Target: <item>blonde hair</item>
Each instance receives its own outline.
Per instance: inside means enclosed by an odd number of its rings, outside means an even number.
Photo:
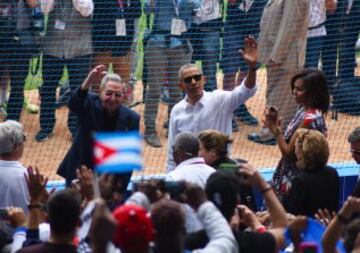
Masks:
[[[296,131],[297,137],[296,145],[299,145],[298,149],[299,148],[301,155],[300,159],[296,163],[297,167],[300,169],[310,170],[318,167],[322,167],[326,165],[328,161],[329,155],[329,147],[328,142],[325,136],[317,130],[313,130],[301,128]]]
[[[199,140],[202,144],[205,149],[205,150],[209,151],[213,149],[215,149],[216,152],[219,157],[223,157],[227,156],[228,150],[228,144],[230,144],[234,141],[231,138],[223,133],[216,130],[205,130],[201,132],[200,133],[198,137]]]

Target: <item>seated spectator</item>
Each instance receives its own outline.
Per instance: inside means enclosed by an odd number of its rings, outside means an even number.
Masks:
[[[114,217],[117,222],[113,241],[116,246],[119,247],[122,253],[150,253],[150,242],[154,240],[155,233],[151,219],[147,211],[143,207],[131,204],[126,204],[119,207],[112,213]]]
[[[347,252],[358,253],[360,249],[360,235],[360,218],[356,218],[347,225],[344,232],[344,245]]]
[[[284,244],[284,231],[287,224],[287,220],[285,211],[275,194],[270,185],[263,179],[258,171],[248,164],[241,166],[240,172],[247,178],[244,182],[250,184],[251,186],[259,188],[263,195],[270,217],[273,226],[267,230],[256,218],[255,214],[249,209],[241,205],[242,199],[239,199],[238,190],[238,185],[239,181],[232,172],[217,171],[210,176],[206,185],[206,190],[207,198],[220,210],[223,215],[232,226],[234,234],[239,246],[239,252],[277,252]],[[186,242],[187,249],[192,249],[201,248],[208,241],[202,230],[198,232],[187,235]],[[239,224],[233,224],[234,219],[238,219],[242,225],[249,227],[251,232],[247,232],[239,231]],[[236,211],[241,213],[237,215]]]
[[[40,243],[32,246],[25,247],[18,252],[21,253],[44,253],[57,252],[68,253],[77,252],[76,246],[73,245],[73,240],[75,236],[76,230],[80,220],[79,218],[81,209],[81,202],[79,196],[69,189],[56,192],[52,195],[47,203],[48,213],[48,219],[50,226],[51,233],[49,242]],[[29,226],[27,233],[27,241],[23,245],[27,245],[31,232],[38,233],[37,229],[38,225],[33,223],[35,222],[41,205],[37,196],[32,196],[30,201],[31,205],[29,219],[29,224],[35,225],[35,229]],[[30,178],[30,182],[33,182],[34,180]]]
[[[210,166],[217,170],[223,164],[236,164],[237,162],[233,160],[228,157],[228,145],[232,143],[232,139],[225,134],[219,131],[210,129],[212,130],[205,130],[200,133],[198,137],[199,139],[199,143],[200,147],[199,156],[203,157],[206,163]]]
[[[338,210],[339,196],[339,178],[336,170],[326,165],[329,157],[329,145],[324,135],[315,130],[299,129],[296,133],[298,137],[295,146],[295,152],[297,159],[296,165],[300,171],[292,181],[292,186],[290,190],[289,195],[285,198],[284,205],[287,211],[296,215],[304,215],[312,217],[320,209],[326,208],[330,212]]]
[[[349,150],[354,160],[357,164],[360,164],[360,127],[357,127],[349,134],[348,139],[349,144],[350,142],[350,146]],[[360,197],[360,182],[359,180],[354,188],[352,195],[356,197]]]
[[[199,186],[191,186],[186,191],[187,202],[197,213],[197,217],[203,224],[205,232],[209,239],[202,249],[197,250],[194,252],[201,253],[219,252],[224,253],[238,253],[238,247],[230,228],[226,221],[214,204],[207,200],[204,192]],[[182,209],[181,205],[174,201],[164,199],[155,203],[152,209],[151,215],[156,232],[154,253],[184,253],[185,232],[185,214]]]
[[[360,127],[357,127],[349,134],[348,139],[349,144],[350,142],[350,147],[349,151],[351,152],[353,158],[357,164],[360,164]]]
[[[0,188],[1,195],[0,202],[0,207],[14,206],[22,208],[27,214],[28,192],[26,182],[24,178],[24,174],[27,170],[19,161],[23,154],[25,141],[25,136],[23,132],[23,126],[15,121],[9,120],[4,122],[0,123]],[[0,228],[5,230],[10,239],[14,231],[2,221],[0,221]]]
[[[216,169],[219,169],[220,165],[225,163],[229,164],[236,164],[236,162],[228,157],[228,144],[232,144],[232,139],[223,133],[216,130],[204,130],[198,135],[200,148],[199,155],[204,158],[205,162],[210,166]]]
[[[355,247],[359,247],[358,243],[358,236],[360,229],[359,222],[359,218],[355,218],[355,221],[353,218],[355,213],[360,213],[360,199],[353,197],[349,197],[346,201],[343,206],[335,217],[331,221],[323,235],[322,241],[323,253],[334,253],[338,252],[336,248],[337,243],[341,236],[341,235],[345,235],[344,241],[344,245],[346,249],[346,252],[359,252],[357,251],[352,251]],[[343,233],[344,230],[348,230],[344,234]]]
[[[199,156],[204,158],[205,162],[210,166],[217,170],[220,169],[225,169],[227,165],[235,165],[239,162],[228,157],[228,146],[232,143],[232,139],[228,136],[221,132],[216,130],[204,130],[199,135],[199,141],[200,147]],[[251,187],[245,185],[240,182],[239,185],[239,194],[243,204],[247,206],[252,210],[256,210],[253,193]],[[239,161],[244,161],[242,160],[239,159]],[[232,167],[235,169],[237,167]]]
[[[174,170],[167,174],[166,181],[179,181],[183,180],[189,182],[197,184],[203,188],[205,185],[208,177],[216,170],[206,164],[203,158],[198,156],[199,152],[199,143],[195,136],[191,133],[187,132],[182,132],[184,133],[179,133],[176,137],[175,143],[173,148],[173,152],[174,160],[177,166]]]

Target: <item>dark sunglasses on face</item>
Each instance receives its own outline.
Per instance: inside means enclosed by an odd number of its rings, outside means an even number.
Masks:
[[[191,83],[193,79],[197,82],[201,80],[202,76],[201,74],[197,74],[197,75],[190,76],[183,79],[183,81],[187,84],[191,84]]]

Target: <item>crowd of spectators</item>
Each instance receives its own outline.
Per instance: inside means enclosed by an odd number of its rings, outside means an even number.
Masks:
[[[122,187],[128,183],[126,178],[113,174],[95,175],[93,171],[84,165],[76,171],[77,178],[69,188],[55,191],[46,189],[47,180],[37,168],[25,168],[19,163],[25,144],[25,137],[21,124],[11,120],[0,124],[0,140],[3,145],[0,150],[2,196],[0,205],[7,208],[1,209],[0,245],[2,252],[63,252],[104,253],[197,252],[221,253],[258,252],[358,252],[360,229],[359,222],[360,202],[357,184],[353,193],[339,210],[339,178],[335,170],[327,165],[329,147],[325,136],[317,130],[299,128],[296,133],[295,154],[299,171],[293,180],[289,193],[283,201],[278,196],[272,185],[263,178],[258,170],[245,161],[236,161],[228,158],[226,147],[230,137],[214,130],[203,131],[198,137],[191,133],[183,132],[177,136],[174,146],[174,155],[178,167],[164,179],[153,179],[134,182],[133,190],[129,195]],[[349,146],[355,160],[360,152],[356,148],[360,142],[360,129],[356,128],[349,136]],[[264,201],[262,211],[250,200],[255,190],[261,194]],[[209,166],[217,156],[225,162],[214,168]]]

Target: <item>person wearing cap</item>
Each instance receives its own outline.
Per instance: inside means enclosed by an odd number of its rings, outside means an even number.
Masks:
[[[203,157],[199,157],[199,143],[196,137],[192,133],[188,132],[182,132],[177,135],[173,149],[174,160],[177,166],[174,170],[167,174],[165,181],[181,181],[183,180],[189,182],[194,183],[204,188],[208,177],[215,171],[215,169],[207,165]]]
[[[150,252],[150,242],[154,240],[155,235],[155,231],[153,225],[150,215],[143,207],[137,205],[131,204],[126,204],[119,207],[113,212],[113,216],[117,222],[117,224],[114,235],[113,240],[113,244],[120,249],[122,253],[146,253]]]
[[[252,36],[245,39],[244,46],[243,57],[249,66],[250,71],[248,73],[242,84],[231,91],[216,90],[211,92],[204,91],[205,80],[202,71],[195,64],[187,64],[181,67],[179,71],[179,83],[180,87],[186,94],[185,98],[175,105],[171,112],[169,124],[167,164],[167,168],[169,171],[174,169],[175,165],[173,157],[173,146],[175,142],[175,136],[179,133],[185,131],[196,133],[206,129],[214,129],[224,133],[230,136],[232,132],[232,125],[233,111],[256,93],[256,85],[257,43]]]

